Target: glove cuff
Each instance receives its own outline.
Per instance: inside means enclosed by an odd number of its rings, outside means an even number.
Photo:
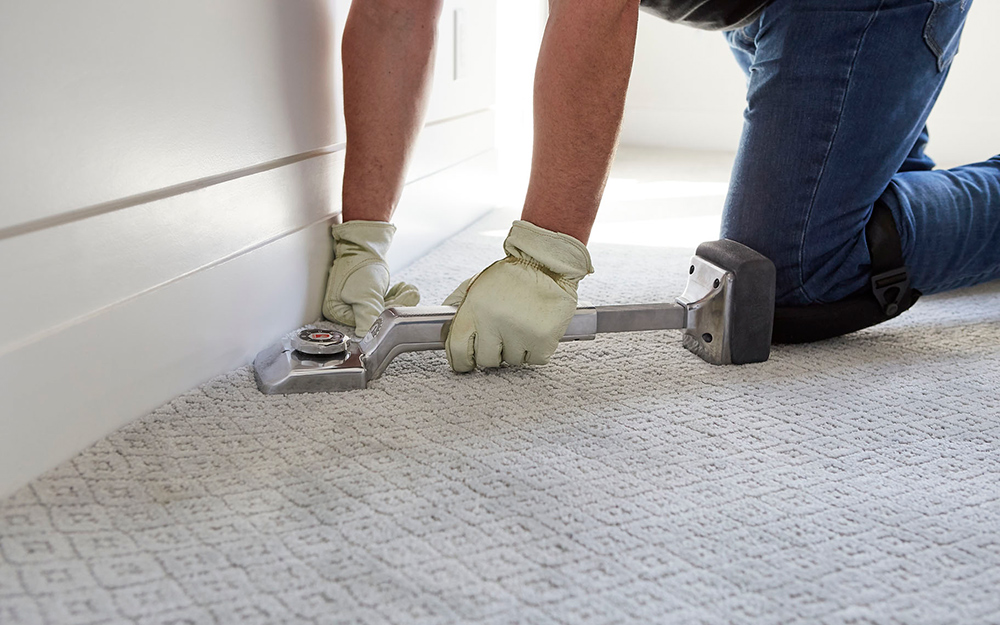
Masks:
[[[545,229],[523,220],[519,220],[514,222],[504,244],[504,250],[512,256],[535,261],[551,271],[573,281],[577,282],[594,271],[589,253],[585,245],[574,237]]]
[[[351,220],[342,224],[332,225],[331,232],[334,242],[335,258],[341,258],[352,253],[356,254],[364,252],[375,256],[384,262],[397,228],[390,223],[377,221]]]

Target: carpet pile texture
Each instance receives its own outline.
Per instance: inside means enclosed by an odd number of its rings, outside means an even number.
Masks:
[[[369,390],[333,395],[262,396],[248,367],[220,377],[129,425],[0,503],[0,624],[61,623],[581,624],[642,623],[1000,623],[1000,288],[989,286],[924,299],[905,316],[876,328],[821,344],[776,348],[767,364],[714,368],[682,349],[677,331],[621,335],[561,346],[550,366],[453,375],[441,353],[404,354]],[[595,274],[581,283],[581,298],[596,304],[669,301],[682,291],[690,249],[594,244]],[[395,277],[421,286],[427,304],[439,303],[464,277],[499,256],[503,223],[492,217],[468,230]]]

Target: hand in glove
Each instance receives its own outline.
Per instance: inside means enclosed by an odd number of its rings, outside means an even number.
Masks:
[[[514,365],[547,363],[575,314],[577,305],[577,286],[580,280],[593,271],[589,254],[584,244],[571,236],[547,230],[525,221],[515,221],[504,244],[507,255],[464,283],[444,301],[445,305],[459,305],[445,344],[448,361],[455,372],[467,372],[477,367],[497,367],[503,362]]]
[[[329,274],[328,284],[323,306],[323,316],[333,322],[355,327],[358,335],[365,335],[384,308],[396,306],[416,306],[419,302],[419,293],[416,287],[405,283],[399,283],[389,289],[390,278],[388,266],[385,259],[396,227],[384,222],[356,220],[333,226],[331,230],[333,235],[335,259]]]

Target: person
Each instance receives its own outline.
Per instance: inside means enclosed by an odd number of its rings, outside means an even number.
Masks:
[[[550,358],[575,311],[577,283],[594,270],[586,247],[616,147],[632,63],[640,7],[672,21],[723,31],[748,79],[745,122],[723,215],[721,237],[734,239],[768,256],[777,268],[775,334],[780,341],[817,340],[877,323],[902,312],[919,296],[993,280],[1000,271],[1000,157],[943,172],[926,155],[928,115],[947,77],[972,0],[552,0],[537,63],[534,90],[534,138],[531,172],[523,210],[503,244],[506,256],[463,283],[445,302],[459,306],[445,343],[448,361],[456,372],[506,364],[545,364]],[[347,135],[342,224],[333,227],[335,255],[323,308],[326,318],[366,332],[384,306],[415,304],[420,296],[409,284],[391,286],[385,256],[395,230],[389,223],[401,193],[404,170],[427,103],[435,28],[442,0],[354,0],[343,38],[345,111]]]

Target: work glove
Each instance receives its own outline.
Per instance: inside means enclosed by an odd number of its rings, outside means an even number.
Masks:
[[[330,272],[323,307],[323,314],[325,318],[336,323],[355,327],[358,335],[365,335],[385,308],[396,306],[416,306],[421,296],[415,286],[403,282],[389,288],[390,278],[386,257],[396,228],[386,222],[356,220],[333,226],[331,230],[334,242],[334,262]]]
[[[459,306],[445,343],[447,360],[455,372],[468,372],[477,367],[498,367],[503,362],[514,365],[547,363],[575,314],[577,305],[577,286],[580,280],[594,271],[585,245],[571,236],[547,230],[525,221],[515,221],[503,245],[507,256],[461,284],[443,303]]]

